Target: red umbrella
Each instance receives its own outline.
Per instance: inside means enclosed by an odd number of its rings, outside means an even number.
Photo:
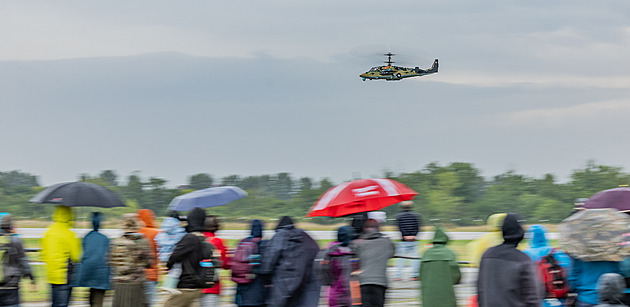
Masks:
[[[322,195],[309,211],[307,217],[322,216],[337,217],[357,213],[377,210],[396,203],[413,199],[418,193],[402,183],[389,179],[360,179],[341,184],[330,189]]]

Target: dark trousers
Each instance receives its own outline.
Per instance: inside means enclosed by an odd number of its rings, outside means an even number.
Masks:
[[[69,305],[71,294],[72,288],[67,284],[51,284],[51,293],[52,307],[66,307]]]
[[[106,290],[90,288],[90,294],[89,298],[90,306],[93,307],[103,307],[103,303]]]
[[[386,287],[378,285],[361,285],[360,287],[361,293],[361,297],[362,307],[383,307],[385,303],[385,297]]]

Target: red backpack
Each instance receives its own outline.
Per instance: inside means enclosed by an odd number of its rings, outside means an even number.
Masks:
[[[259,268],[261,259],[259,248],[260,237],[248,237],[239,242],[231,262],[231,269],[232,275],[231,280],[239,284],[246,284],[252,282],[255,278]]]
[[[569,284],[567,280],[567,274],[566,269],[560,266],[553,255],[556,250],[555,248],[550,250],[549,254],[542,257],[537,263],[538,273],[547,293],[546,298],[562,298],[566,297],[570,290]]]

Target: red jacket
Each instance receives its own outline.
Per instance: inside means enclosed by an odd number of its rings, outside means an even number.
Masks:
[[[205,237],[207,238],[206,241],[212,244],[220,253],[220,259],[222,263],[222,269],[229,269],[229,263],[227,255],[227,244],[225,240],[220,238],[216,237],[214,233],[208,232],[204,232]],[[202,293],[209,294],[220,294],[220,278],[213,288],[202,289]]]

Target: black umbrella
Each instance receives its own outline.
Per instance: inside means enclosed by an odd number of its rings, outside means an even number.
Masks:
[[[40,192],[28,201],[34,203],[48,203],[60,205],[64,205],[70,207],[81,207],[79,206],[108,208],[115,207],[124,207],[124,204],[114,192],[104,187],[95,184],[84,182],[67,182],[53,185]]]

